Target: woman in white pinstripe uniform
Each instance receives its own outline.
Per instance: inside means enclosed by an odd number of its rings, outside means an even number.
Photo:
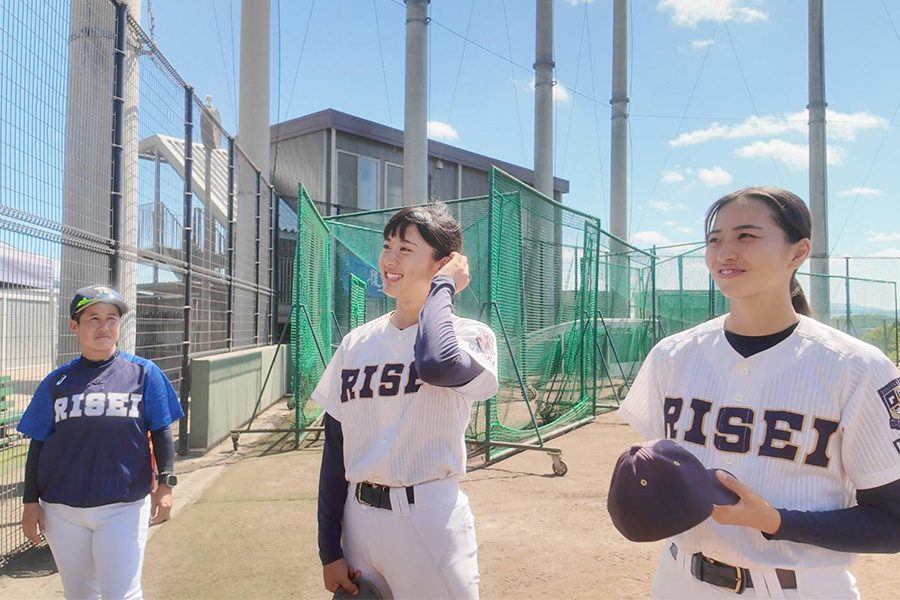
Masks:
[[[735,476],[719,472],[719,480],[742,498],[735,506],[715,506],[712,518],[666,542],[651,590],[654,598],[728,598],[735,592],[758,597],[787,598],[856,598],[859,594],[849,568],[857,552],[900,552],[900,371],[880,350],[809,318],[810,311],[795,274],[810,253],[811,219],[803,200],[779,188],[759,187],[740,190],[717,200],[706,215],[706,265],[719,288],[732,304],[729,314],[663,340],[650,352],[619,414],[648,439],[669,438],[683,445],[708,468],[723,468]]]
[[[458,487],[466,467],[464,436],[473,403],[491,398],[497,390],[497,354],[495,336],[488,326],[452,315],[452,299],[469,284],[468,261],[460,253],[462,242],[460,226],[443,205],[404,208],[391,218],[384,230],[384,246],[378,263],[386,295],[395,299],[397,309],[346,334],[311,397],[325,408],[325,442],[319,489],[319,543],[325,587],[334,593],[339,587],[354,594],[358,586],[350,580],[360,575],[375,584],[386,598],[477,598],[479,578],[474,523],[466,495]]]

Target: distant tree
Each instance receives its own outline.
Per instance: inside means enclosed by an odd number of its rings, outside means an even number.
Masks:
[[[896,323],[890,321],[869,331],[862,337],[863,340],[874,345],[879,348],[894,361],[895,364],[898,363],[898,354],[896,330]]]

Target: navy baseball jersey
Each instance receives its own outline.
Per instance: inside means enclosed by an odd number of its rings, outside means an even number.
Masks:
[[[173,387],[161,370],[152,361],[120,352],[108,360],[97,362],[79,358],[55,370],[43,380],[37,389],[17,428],[19,432],[44,443],[38,468],[38,486],[42,500],[77,507],[91,507],[139,500],[151,492],[152,476],[147,432],[164,428],[184,415]]]

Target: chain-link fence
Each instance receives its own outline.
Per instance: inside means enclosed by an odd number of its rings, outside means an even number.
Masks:
[[[900,335],[897,290],[900,273],[900,258],[886,257],[843,257],[829,259],[830,275],[811,274],[807,263],[796,276],[809,300],[814,280],[826,281],[828,311],[813,312],[811,317],[878,347],[897,363],[897,348]],[[664,333],[674,333],[729,312],[729,301],[716,289],[705,265],[704,247],[699,245],[680,255],[658,257],[656,274],[657,286],[657,313]]]
[[[69,301],[79,287],[97,282],[117,287],[133,309],[123,320],[120,347],[155,361],[167,375],[187,407],[189,396],[187,369],[192,356],[271,343],[277,275],[272,257],[277,253],[276,198],[264,175],[247,159],[217,119],[116,0],[11,0],[0,3],[0,564],[27,544],[19,526],[26,441],[14,429],[38,383],[51,369],[78,356],[78,340],[68,332]],[[178,434],[181,451],[186,451],[187,421],[182,421]]]

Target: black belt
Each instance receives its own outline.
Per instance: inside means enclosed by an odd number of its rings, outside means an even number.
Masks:
[[[391,487],[367,482],[362,482],[357,484],[355,494],[356,499],[359,503],[378,508],[390,510],[392,509],[390,494]],[[414,504],[414,490],[412,486],[405,487],[407,500],[409,504]]]
[[[700,553],[694,553],[691,558],[691,574],[698,580],[726,589],[735,593],[740,594],[746,589],[754,587],[751,575],[748,569],[725,564],[710,558]],[[796,571],[781,569],[775,569],[777,578],[782,589],[797,589]],[[676,545],[672,543],[670,550],[673,557],[677,560],[679,551]]]

